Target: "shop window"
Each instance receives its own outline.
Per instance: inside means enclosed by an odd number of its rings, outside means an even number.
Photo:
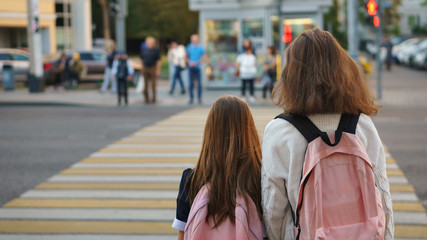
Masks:
[[[238,37],[240,30],[240,25],[238,20],[205,20],[205,44],[209,61],[207,64],[206,73],[208,80],[213,83],[223,85],[237,81],[235,74],[236,70],[235,65],[238,49]]]
[[[242,34],[244,38],[263,37],[263,20],[261,19],[246,19],[242,21]]]

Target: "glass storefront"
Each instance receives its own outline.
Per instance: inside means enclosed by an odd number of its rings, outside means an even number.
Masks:
[[[263,73],[261,65],[265,58],[265,52],[268,46],[272,45],[279,49],[282,38],[279,33],[279,18],[276,16],[271,16],[269,22],[262,18],[247,18],[225,19],[216,20],[208,19],[204,21],[204,44],[206,48],[208,59],[205,72],[208,86],[236,86],[240,85],[239,79],[236,75],[236,59],[238,54],[242,52],[242,46],[240,45],[244,39],[248,39],[253,43],[258,61],[258,72],[256,82],[260,82]],[[317,27],[316,18],[312,15],[308,15],[297,18],[289,17],[283,20],[284,26],[287,30],[292,41],[303,32]],[[272,41],[267,40],[266,32],[272,35],[267,37]],[[265,28],[271,28],[267,32]]]

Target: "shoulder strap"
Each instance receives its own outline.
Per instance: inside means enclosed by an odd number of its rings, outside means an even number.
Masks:
[[[354,134],[356,133],[356,129],[360,115],[360,113],[356,115],[349,114],[345,113],[343,113],[340,120],[339,125],[337,130],[343,132]]]
[[[304,116],[300,116],[285,114],[281,114],[275,117],[275,119],[280,118],[285,120],[292,124],[305,138],[307,141],[309,143],[320,136],[321,135],[321,131],[320,130],[308,117]]]

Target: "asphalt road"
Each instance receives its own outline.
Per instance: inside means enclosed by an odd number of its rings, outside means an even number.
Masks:
[[[187,108],[185,107],[163,107],[159,108],[152,106],[121,108],[72,107],[68,106],[0,106],[0,206],[49,178],[53,175],[86,157],[90,154],[111,143],[132,133],[141,128]]]

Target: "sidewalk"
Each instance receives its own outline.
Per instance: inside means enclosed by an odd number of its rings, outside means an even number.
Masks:
[[[0,90],[0,105],[16,104],[33,105],[79,105],[92,106],[117,107],[117,95],[109,93],[102,94],[97,90],[81,90],[65,91],[61,92],[57,91],[50,91],[46,89],[46,91],[42,93],[29,93],[27,89],[20,89],[15,91],[7,92]],[[189,101],[188,90],[186,95],[180,95],[180,87],[176,87],[174,95],[169,95],[170,85],[169,80],[158,80],[157,98],[158,98],[156,105],[159,106],[187,106]],[[236,89],[237,90],[203,90],[203,106],[209,106],[219,97],[223,95],[235,95],[240,96],[240,90]],[[142,93],[137,93],[134,88],[129,88],[129,106],[144,106]],[[262,99],[260,90],[256,92],[257,100],[255,105],[259,106],[266,105],[271,105],[271,100],[267,99],[266,100]],[[194,91],[195,97],[197,94],[197,90],[195,87]],[[196,100],[194,106],[198,106],[197,101]]]

